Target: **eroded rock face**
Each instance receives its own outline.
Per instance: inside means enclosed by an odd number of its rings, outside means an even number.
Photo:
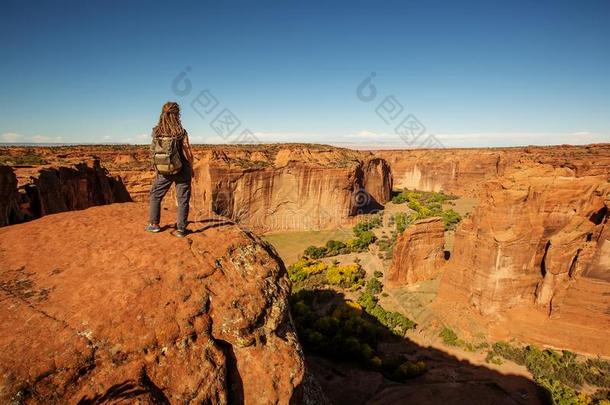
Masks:
[[[106,170],[101,167],[99,160],[95,159],[89,164],[83,162],[70,167],[59,167],[43,168],[31,180],[31,184],[23,186],[29,199],[31,207],[37,206],[32,213],[35,217],[56,213],[87,208],[91,206],[108,204],[116,202],[125,202],[132,201],[120,178],[111,177]]]
[[[459,195],[475,195],[480,183],[502,174],[507,163],[508,155],[500,150],[487,151],[483,150],[441,150],[378,151],[374,153],[389,162],[392,171],[395,187],[399,189],[405,188],[426,191],[442,191]]]
[[[85,209],[92,206],[109,204],[117,202],[130,202],[131,198],[120,177],[111,176],[106,169],[101,167],[99,158],[64,166],[20,167],[16,168],[18,176],[8,174],[4,172],[13,172],[12,168],[6,168],[0,176],[5,180],[0,180],[7,194],[3,194],[2,201],[12,200],[12,214],[5,217],[4,225],[18,223],[51,214],[68,211]],[[3,225],[0,219],[0,226]]]
[[[208,218],[186,239],[177,239],[168,230],[158,234],[147,234],[141,229],[146,217],[146,207],[133,204],[116,204],[44,217],[36,221],[0,229],[0,293],[3,303],[0,311],[0,403],[102,403],[122,400],[143,403],[253,403],[287,403],[300,400],[304,359],[288,314],[289,281],[282,263],[268,245],[221,218]]]
[[[363,159],[359,152],[333,149],[325,150],[305,150],[280,149],[273,160],[271,156],[257,156],[251,152],[246,156],[229,155],[223,151],[214,151],[208,156],[202,156],[195,165],[196,177],[193,184],[192,211],[206,215],[211,212],[229,217],[252,229],[261,232],[276,230],[309,230],[341,225],[355,215],[370,212],[381,207],[391,197],[392,183],[391,175],[386,162],[380,159]]]
[[[610,172],[610,145],[604,143],[598,145],[576,146],[569,145],[540,147],[494,148],[458,149],[400,150],[374,151],[375,155],[381,157],[389,163],[396,188],[406,188],[427,191],[444,191],[458,195],[475,196],[480,190],[484,182],[502,177],[507,170],[523,164],[544,164],[559,168],[569,169],[575,177],[606,175]]]
[[[392,179],[389,167],[383,159],[373,157],[370,153],[319,145],[254,145],[250,146],[195,146],[195,178],[192,184],[191,217],[195,218],[213,213],[224,215],[256,231],[320,229],[350,223],[355,215],[379,209],[391,197]],[[151,169],[149,151],[143,147],[75,147],[52,151],[41,148],[37,152],[50,162],[57,160],[62,164],[82,160],[83,156],[96,155],[113,176],[121,178],[134,201],[148,201],[148,194],[155,175]],[[172,188],[164,202],[165,207],[175,206],[174,192]]]
[[[437,217],[433,217],[413,222],[398,238],[394,249],[392,262],[386,279],[389,286],[397,286],[416,283],[423,280],[433,279],[439,275],[444,261],[444,225],[442,219]]]
[[[17,221],[19,210],[17,204],[17,180],[12,168],[7,166],[0,165],[0,226],[4,226]]]
[[[390,200],[393,187],[393,181],[389,164],[385,160],[378,158],[373,158],[364,161],[362,165],[362,187],[369,195],[373,205],[377,204],[380,205]]]
[[[562,298],[578,283],[579,278],[595,277],[610,282],[610,268],[600,269],[600,263],[607,263],[608,213],[607,201],[610,196],[610,186],[605,176],[590,176],[576,177],[571,169],[537,165],[529,165],[513,171],[503,178],[486,184],[479,206],[470,218],[465,219],[456,232],[455,245],[450,261],[450,271],[445,272],[439,296],[461,296],[483,314],[495,314],[518,305],[542,307],[552,316],[557,314],[566,301]],[[588,298],[600,301],[598,308],[607,297],[601,295]],[[603,313],[589,314],[608,320],[609,316]]]

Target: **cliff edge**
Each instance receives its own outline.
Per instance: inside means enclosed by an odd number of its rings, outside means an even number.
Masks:
[[[288,308],[289,282],[283,265],[272,249],[261,240],[222,218],[208,218],[190,226],[195,232],[185,239],[175,238],[168,229],[158,235],[143,232],[146,215],[145,206],[127,202],[47,216],[35,221],[0,229],[0,318],[0,403],[98,403],[129,401],[148,403],[285,403],[300,401],[304,368],[302,353],[291,322]]]

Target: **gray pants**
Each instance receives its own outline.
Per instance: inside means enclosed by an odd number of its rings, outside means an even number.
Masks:
[[[173,183],[176,183],[176,193],[178,205],[177,222],[177,229],[182,230],[186,229],[191,191],[191,167],[187,164],[183,164],[183,168],[179,173],[172,175],[162,175],[157,173],[150,192],[149,219],[149,223],[159,224],[160,220],[160,209],[162,200]]]

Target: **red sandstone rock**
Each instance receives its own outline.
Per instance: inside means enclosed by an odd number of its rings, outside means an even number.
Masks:
[[[162,403],[236,403],[243,399],[247,403],[287,403],[300,400],[303,369],[302,355],[288,312],[289,281],[282,263],[268,245],[221,218],[208,218],[193,226],[195,232],[186,239],[177,239],[167,230],[159,234],[145,234],[146,208],[135,204],[115,204],[43,217],[37,221],[0,228],[0,295],[3,304],[0,311],[0,402],[39,403],[115,402]]]
[[[105,168],[101,167],[98,158],[88,162],[82,161],[71,165],[61,166],[44,165],[39,167],[17,167],[18,178],[13,174],[11,168],[2,169],[0,176],[0,186],[3,190],[0,206],[12,207],[2,211],[4,220],[0,218],[0,226],[12,223],[17,223],[47,215],[67,211],[84,209],[92,206],[132,201],[120,177],[112,177]]]
[[[459,149],[397,150],[375,151],[374,154],[386,160],[390,166],[396,188],[407,188],[428,191],[443,191],[459,195],[475,196],[485,181],[495,179],[502,176],[506,170],[516,167],[523,163],[547,164],[557,168],[568,168],[576,177],[589,176],[607,176],[610,172],[610,144],[600,144],[598,145],[576,146],[567,145],[539,147],[493,148]]]
[[[416,283],[423,280],[433,279],[439,275],[444,261],[444,225],[442,219],[437,217],[433,217],[413,222],[398,238],[393,253],[393,259],[386,278],[388,285],[397,286]]]
[[[370,196],[374,203],[380,205],[390,200],[393,187],[393,179],[392,179],[390,167],[385,160],[378,158],[372,158],[365,161],[363,164],[362,186]]]
[[[0,165],[0,226],[4,226],[16,221],[19,210],[17,204],[17,180],[12,168],[7,166]]]
[[[610,283],[608,213],[608,200],[610,196],[610,186],[605,176],[590,176],[576,177],[572,169],[528,164],[495,181],[487,183],[481,195],[481,203],[470,218],[465,219],[456,232],[455,245],[439,290],[439,300],[447,302],[456,300],[467,302],[479,312],[488,315],[501,315],[513,307],[544,311],[550,318],[562,318],[562,325],[573,325],[565,334],[576,333],[579,327],[589,329],[594,324],[598,339],[602,339],[610,325],[610,315],[607,311],[610,301]],[[523,318],[514,320],[515,324],[528,321]],[[545,324],[546,332],[552,334],[552,328]],[[610,353],[610,341],[603,350]],[[581,350],[588,345],[578,345]]]
[[[380,208],[391,197],[392,181],[388,164],[381,159],[372,157],[370,153],[319,145],[254,145],[250,146],[196,146],[194,150],[195,158],[195,177],[192,190],[191,211],[194,217],[213,213],[225,215],[255,231],[320,229],[349,223],[355,215]],[[38,148],[35,152],[40,154],[51,164],[71,164],[88,156],[97,156],[113,176],[120,176],[134,201],[146,201],[155,173],[151,170],[149,152],[146,147],[126,146],[88,146],[53,149]],[[164,202],[165,207],[175,206],[173,189]],[[18,169],[17,176],[22,172],[32,171]],[[27,153],[34,153],[28,148]]]

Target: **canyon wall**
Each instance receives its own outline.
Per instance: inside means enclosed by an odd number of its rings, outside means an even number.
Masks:
[[[17,188],[17,179],[12,168],[8,166],[0,165],[0,226],[4,226],[18,221],[19,215],[19,210],[17,202],[18,197]]]
[[[283,230],[302,230],[321,229],[341,225],[351,217],[378,209],[390,198],[392,183],[387,164],[378,158],[367,161],[353,160],[341,165],[331,164],[321,165],[310,161],[290,160],[268,167],[253,169],[229,166],[223,161],[216,159],[205,160],[201,159],[195,166],[196,177],[194,181],[192,208],[203,215],[213,212],[233,219],[250,228],[260,232]]]
[[[606,175],[610,170],[610,145],[605,144],[577,146],[564,145],[560,146],[499,148],[452,149],[404,150],[382,150],[372,152],[387,161],[391,168],[395,189],[407,188],[428,191],[442,191],[463,196],[474,196],[480,191],[481,185],[485,182],[502,176],[507,169],[526,163],[546,164],[559,168],[564,167],[570,169],[576,177],[596,175]]]
[[[465,219],[456,231],[454,248],[440,287],[439,300],[447,302],[458,301],[466,303],[483,315],[499,316],[513,308],[521,308],[544,312],[550,319],[559,318],[575,327],[589,328],[594,325],[598,341],[610,325],[610,267],[608,222],[610,199],[610,185],[606,174],[597,176],[577,176],[574,170],[567,167],[557,168],[549,165],[528,163],[512,169],[505,176],[485,183],[480,196],[480,204],[472,215]],[[610,353],[610,341],[603,351]]]
[[[222,218],[209,218],[211,226],[189,235],[189,244],[167,233],[155,235],[142,232],[142,220],[147,214],[146,205],[130,203],[109,205],[48,216],[22,225],[0,229],[0,296],[3,303],[0,312],[0,403],[148,403],[152,404],[185,403],[225,404],[242,403],[301,403],[304,368],[303,356],[289,315],[288,302],[290,283],[285,269],[272,247]]]
[[[129,194],[120,177],[111,176],[100,164],[98,158],[88,161],[82,161],[68,166],[16,167],[17,177],[10,167],[2,167],[0,174],[3,180],[0,180],[3,189],[1,206],[10,208],[3,209],[0,224],[6,225],[61,212],[84,209],[92,206],[131,201]]]
[[[194,147],[195,158],[190,217],[194,222],[212,214],[222,214],[257,232],[295,230],[323,229],[351,223],[358,214],[366,213],[379,209],[391,198],[392,178],[387,162],[369,153],[318,145],[266,145],[262,146],[234,146]],[[149,151],[143,147],[81,147],[62,148],[58,150],[40,148],[35,151],[50,164],[61,165],[72,164],[89,156],[102,161],[112,177],[120,178],[134,201],[148,201],[148,194],[155,175],[150,166]],[[174,192],[172,188],[164,201],[164,208],[176,206]],[[57,184],[57,193],[68,192],[71,197],[75,193]],[[23,169],[18,169],[17,174],[23,176]],[[51,181],[45,179],[45,184],[53,185]],[[52,201],[58,201],[57,196],[53,196]]]
[[[356,215],[369,212],[378,209],[391,198],[392,180],[389,167],[385,161],[356,151],[327,147],[302,146],[269,148],[265,151],[241,149],[196,150],[195,177],[193,184],[193,197],[191,206],[195,213],[203,216],[213,213],[224,215],[258,232],[321,229],[339,226],[349,221]]]
[[[376,155],[388,161],[391,168],[395,188],[400,189],[405,188],[426,191],[442,191],[458,195],[474,195],[480,183],[502,174],[508,158],[507,154],[502,151],[470,150],[441,150],[434,150],[376,151]]]
[[[403,233],[398,236],[393,253],[392,262],[386,276],[387,286],[399,286],[411,284],[437,277],[440,273],[444,262],[444,224],[441,218],[433,217],[413,222]]]

